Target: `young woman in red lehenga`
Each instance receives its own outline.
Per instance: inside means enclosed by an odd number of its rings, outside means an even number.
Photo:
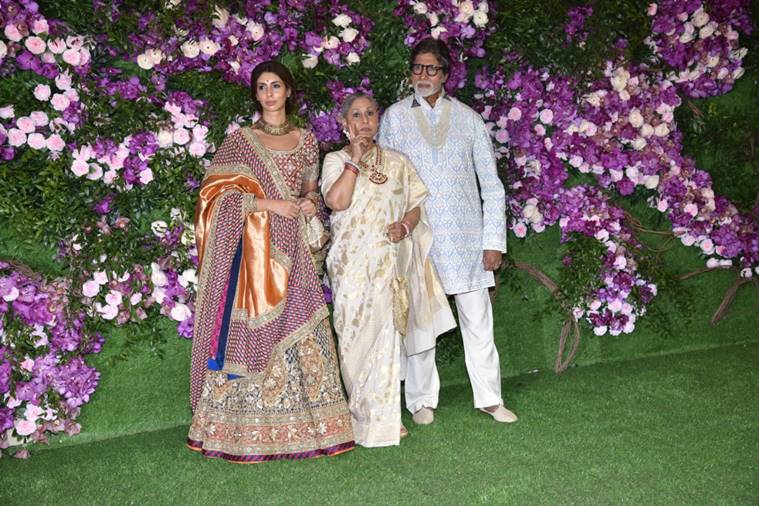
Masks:
[[[288,124],[286,114],[292,106],[293,79],[286,67],[271,60],[255,67],[250,84],[262,119],[227,136],[204,177],[196,210],[196,240],[198,245],[200,273],[192,351],[191,404],[194,414],[188,437],[188,446],[210,457],[220,457],[238,463],[335,455],[354,448],[351,422],[340,380],[334,343],[317,268],[309,248],[307,232],[310,220],[317,220],[318,145],[312,133]]]

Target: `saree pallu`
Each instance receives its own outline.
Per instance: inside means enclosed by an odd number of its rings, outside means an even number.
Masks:
[[[200,272],[193,341],[191,373],[191,404],[194,414],[188,437],[188,446],[210,457],[218,457],[237,462],[257,462],[269,460],[305,458],[342,453],[354,446],[349,414],[339,378],[337,357],[321,285],[306,240],[306,222],[302,216],[291,221],[273,213],[256,211],[255,199],[290,199],[294,195],[275,160],[250,129],[244,128],[230,135],[222,144],[204,178],[196,211],[196,240],[198,245]],[[296,148],[288,163],[301,163]]]

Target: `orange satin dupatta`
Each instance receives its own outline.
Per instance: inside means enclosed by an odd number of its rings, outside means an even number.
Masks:
[[[242,257],[234,305],[235,309],[245,309],[249,318],[254,318],[270,311],[285,299],[289,274],[287,269],[272,256],[272,247],[270,237],[270,220],[268,212],[250,212],[244,218],[242,237]],[[228,191],[253,194],[257,198],[266,198],[263,188],[258,181],[247,175],[239,173],[209,175],[203,182],[196,207],[195,237],[198,250],[198,260],[202,272],[204,264],[204,255],[210,236],[224,232],[213,229],[214,210],[221,195]]]

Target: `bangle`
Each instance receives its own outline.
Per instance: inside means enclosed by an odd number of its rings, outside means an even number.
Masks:
[[[409,227],[407,223],[403,221],[400,221],[401,226],[404,228],[405,232],[404,238],[409,236],[410,234],[410,232]]]
[[[318,208],[320,202],[320,198],[318,193],[314,191],[310,191],[302,198],[304,198],[310,201]]]
[[[345,161],[344,166],[344,170],[348,170],[352,172],[356,175],[360,174],[359,173],[359,169],[356,165],[356,164],[351,161],[347,160],[349,161]]]

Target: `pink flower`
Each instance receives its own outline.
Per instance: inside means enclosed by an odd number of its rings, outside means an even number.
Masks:
[[[47,46],[44,40],[39,37],[35,36],[31,36],[26,39],[25,44],[26,48],[33,54],[37,55],[42,54],[46,50]]]
[[[26,419],[34,421],[40,417],[44,412],[40,407],[34,404],[27,404],[24,415]],[[31,360],[33,366],[34,361],[30,359],[27,360]],[[32,370],[30,368],[26,370]]]
[[[59,74],[55,79],[56,86],[61,90],[64,91],[71,89],[72,80],[70,75],[67,71]]]
[[[123,295],[119,291],[115,290],[110,290],[108,294],[106,295],[105,299],[106,303],[110,305],[117,306],[121,304],[123,299]]]
[[[33,33],[38,34],[44,34],[48,33],[49,29],[48,23],[46,19],[42,18],[34,21],[32,28]]]
[[[499,143],[504,144],[509,140],[509,134],[507,130],[503,129],[499,129],[494,136],[496,141]]]
[[[8,140],[9,145],[13,147],[18,147],[26,143],[27,138],[25,133],[19,129],[13,128],[7,132]]]
[[[15,42],[19,42],[23,37],[16,25],[12,24],[8,24],[5,28],[4,32],[6,37],[10,40]]]
[[[540,112],[539,118],[542,123],[547,124],[551,124],[553,120],[554,116],[553,110],[549,109],[545,109]]]
[[[94,281],[98,283],[99,285],[103,285],[108,283],[108,279],[107,275],[105,271],[98,271],[94,273],[93,272],[93,277]]]
[[[22,361],[20,365],[22,369],[24,369],[31,372],[34,366],[34,360],[28,357]]]
[[[97,180],[101,178],[103,174],[102,168],[99,164],[95,163],[89,163],[89,171],[86,178],[90,180]]]
[[[23,116],[17,119],[16,124],[17,128],[26,134],[34,132],[36,128],[34,122],[31,118],[26,116]]]
[[[67,109],[70,104],[69,98],[62,94],[57,93],[53,95],[51,100],[51,104],[56,111],[63,111]]]
[[[80,36],[70,36],[66,38],[66,43],[69,48],[77,50],[81,48],[82,47],[84,43],[84,39]]]
[[[205,142],[192,142],[188,148],[189,153],[193,156],[197,157],[201,157],[205,155],[207,150]]]
[[[180,128],[175,131],[173,135],[173,142],[179,145],[183,145],[190,141],[190,136],[187,130],[183,128]]]
[[[508,119],[514,121],[518,121],[522,116],[522,112],[519,108],[515,107],[512,107],[509,111],[508,115]]]
[[[148,168],[139,173],[139,179],[141,183],[141,184],[145,185],[153,181],[154,177],[152,170]]]
[[[82,289],[82,293],[87,297],[95,297],[99,293],[100,289],[100,284],[93,280],[89,280],[83,284]]]
[[[48,42],[48,47],[50,51],[54,54],[59,54],[63,53],[66,49],[66,44],[64,40],[59,38],[60,39],[50,40]]]
[[[31,119],[35,125],[35,126],[40,127],[48,125],[49,121],[47,114],[43,111],[33,111],[30,115]]]
[[[78,49],[68,49],[63,52],[63,60],[70,65],[75,66],[80,65],[82,59],[80,53]]]
[[[72,172],[78,177],[82,176],[89,173],[89,166],[88,162],[80,158],[78,158],[73,161],[71,168]]]
[[[14,426],[16,431],[19,436],[26,436],[30,435],[36,431],[37,427],[35,422],[25,419],[15,420]]]
[[[46,141],[48,149],[54,152],[60,152],[65,148],[65,143],[61,136],[57,134],[51,134]]]
[[[514,224],[513,230],[515,234],[518,238],[523,238],[525,237],[527,233],[527,229],[526,225],[522,222],[520,222],[515,225]]]
[[[171,318],[179,322],[183,322],[192,315],[192,313],[186,304],[178,303],[171,309],[170,314]]]
[[[28,137],[27,142],[30,147],[34,149],[38,150],[46,148],[46,143],[45,139],[43,135],[39,133],[31,133]]]
[[[0,118],[5,119],[9,119],[14,117],[15,115],[14,106],[12,105],[8,105],[1,108],[0,109]]]
[[[99,302],[96,306],[97,313],[100,313],[101,317],[106,320],[113,320],[117,316],[118,312],[118,307],[112,305],[108,305],[102,306]]]

